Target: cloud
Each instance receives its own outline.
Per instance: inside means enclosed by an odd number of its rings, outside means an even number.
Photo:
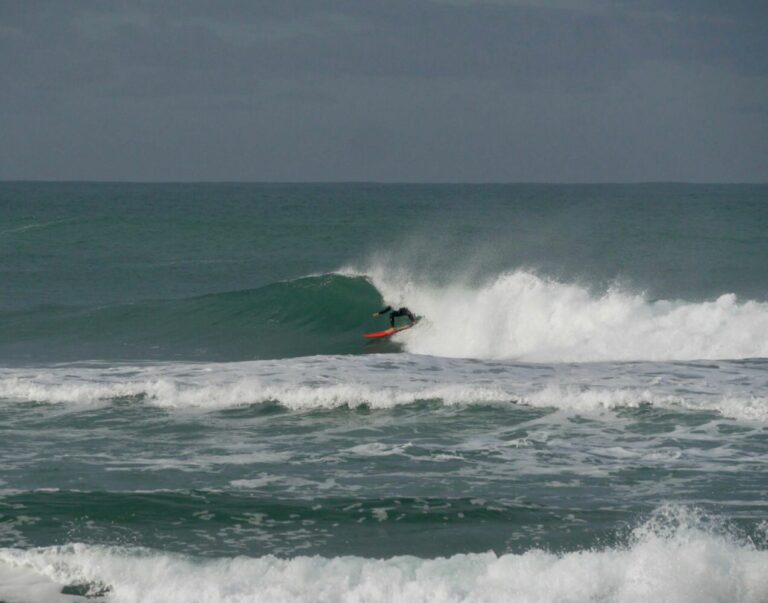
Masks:
[[[6,3],[2,13],[5,34],[0,34],[4,78],[42,88],[72,88],[90,84],[111,87],[117,91],[161,94],[177,89],[184,94],[208,81],[212,93],[252,89],[258,79],[294,77],[457,77],[505,80],[524,85],[543,79],[579,79],[589,84],[619,78],[633,65],[645,60],[688,60],[723,64],[746,73],[763,74],[768,68],[768,38],[762,23],[717,12],[686,12],[681,7],[663,12],[649,3],[648,9],[629,11],[620,7],[574,9],[569,2],[549,2],[541,6],[516,2],[437,2],[422,0],[303,2],[293,0],[280,2],[183,3],[176,12],[161,3],[31,3],[29,12],[21,8],[29,4]]]

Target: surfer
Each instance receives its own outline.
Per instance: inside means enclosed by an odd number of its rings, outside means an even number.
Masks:
[[[379,311],[372,314],[376,317],[384,314],[388,312],[390,313],[390,324],[393,329],[395,326],[395,317],[406,316],[409,320],[412,325],[416,322],[416,318],[414,314],[406,307],[402,307],[396,310],[389,305]]]

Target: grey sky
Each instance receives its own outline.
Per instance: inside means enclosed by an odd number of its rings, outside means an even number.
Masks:
[[[123,1],[0,0],[0,179],[195,180],[564,181],[768,181],[768,3],[764,0],[575,1],[571,0],[342,0]]]

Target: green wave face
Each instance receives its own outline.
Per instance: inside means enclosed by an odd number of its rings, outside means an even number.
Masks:
[[[77,307],[47,306],[28,311],[0,313],[0,328],[4,334],[0,347],[0,359],[5,362],[71,361],[100,359],[191,360],[229,361],[325,354],[355,354],[370,350],[361,337],[363,333],[384,326],[383,319],[373,320],[370,314],[382,306],[381,294],[365,278],[328,274],[275,283],[256,289],[220,293],[184,299],[143,302],[133,304],[95,307]],[[394,343],[376,345],[376,352],[396,348]]]

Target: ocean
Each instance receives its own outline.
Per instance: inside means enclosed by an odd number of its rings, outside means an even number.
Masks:
[[[169,184],[0,182],[0,602],[505,602],[768,602],[768,185],[640,184],[612,185]],[[371,315],[385,305],[408,306],[422,321],[390,340],[366,341],[361,335],[388,327],[388,319]]]

